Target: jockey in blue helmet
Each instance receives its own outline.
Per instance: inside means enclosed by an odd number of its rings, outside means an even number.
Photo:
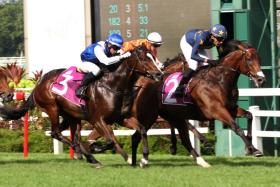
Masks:
[[[106,41],[102,41],[95,43],[94,43],[86,48],[81,54],[81,58],[82,62],[78,67],[78,69],[82,72],[87,73],[81,83],[81,86],[76,90],[76,94],[77,96],[82,98],[86,98],[85,93],[86,88],[89,83],[96,79],[96,77],[100,74],[101,70],[102,69],[98,66],[108,66],[114,64],[120,61],[121,59],[129,57],[131,54],[128,52],[121,55],[120,55],[116,52],[122,47],[123,43],[123,38],[118,34],[115,33],[110,35]]]
[[[181,40],[180,45],[182,51],[184,55],[189,66],[189,69],[183,74],[183,78],[179,84],[179,85],[175,91],[175,95],[180,97],[183,93],[184,89],[184,84],[186,84],[190,78],[193,72],[196,71],[198,66],[209,65],[215,65],[219,62],[216,60],[210,60],[207,53],[205,49],[209,49],[213,47],[219,47],[227,37],[227,32],[226,28],[222,25],[221,24],[217,24],[213,26],[208,30],[196,29],[194,29],[189,31],[184,34]]]

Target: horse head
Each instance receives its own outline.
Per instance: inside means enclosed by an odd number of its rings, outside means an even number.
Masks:
[[[240,42],[239,44],[238,42],[237,48],[232,52],[231,52],[221,59],[221,64],[228,66],[229,66],[234,70],[239,72],[249,77],[254,83],[256,87],[260,87],[264,84],[265,80],[265,76],[261,69],[261,65],[260,64],[261,60],[257,52],[254,48],[249,45]]]
[[[139,75],[140,75],[151,78],[156,80],[160,80],[163,73],[159,68],[154,62],[154,59],[156,58],[153,57],[151,52],[143,46],[139,46],[132,51],[131,55],[128,59],[124,60],[127,66],[131,72],[133,72]]]

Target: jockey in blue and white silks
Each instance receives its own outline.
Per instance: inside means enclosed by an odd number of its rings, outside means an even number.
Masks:
[[[93,44],[89,46],[81,53],[81,57],[82,63],[78,66],[78,70],[82,72],[87,73],[84,78],[82,82],[80,87],[76,90],[76,94],[78,97],[85,98],[85,91],[88,84],[95,79],[100,74],[101,70],[99,66],[103,64],[104,65],[108,66],[116,63],[120,61],[121,59],[129,57],[131,55],[130,52],[125,53],[121,55],[118,54],[117,51],[120,50],[123,44],[123,38],[118,34],[111,34],[106,41],[101,41]]]
[[[189,66],[189,69],[185,72],[184,73],[183,78],[176,90],[175,95],[179,96],[183,93],[184,85],[185,84],[187,83],[191,76],[193,72],[197,69],[198,65],[216,65],[218,61],[216,60],[210,60],[207,53],[205,49],[209,49],[215,46],[217,47],[220,46],[227,37],[227,32],[226,28],[222,25],[220,24],[216,24],[208,30],[194,29],[189,31],[185,33],[181,39],[180,44],[181,49],[184,55]]]

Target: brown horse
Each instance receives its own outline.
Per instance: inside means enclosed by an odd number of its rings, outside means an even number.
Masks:
[[[236,41],[228,44],[235,50],[221,59],[220,65],[213,67],[202,68],[193,78],[189,85],[192,91],[190,93],[194,101],[194,105],[179,106],[162,104],[161,99],[161,91],[163,86],[163,82],[157,82],[143,78],[140,78],[137,83],[139,87],[142,87],[134,101],[132,112],[133,116],[131,118],[124,120],[124,126],[134,128],[140,128],[147,131],[156,120],[158,114],[168,121],[178,129],[183,144],[191,153],[195,158],[199,156],[193,150],[190,146],[189,140],[185,128],[185,119],[191,119],[203,121],[216,119],[221,121],[227,125],[239,135],[245,143],[247,150],[252,154],[259,157],[263,154],[253,146],[250,141],[250,131],[246,137],[242,129],[241,130],[233,119],[237,117],[248,117],[249,121],[251,115],[245,110],[239,107],[237,103],[238,92],[236,92],[237,88],[237,82],[238,78],[241,73],[250,77],[258,88],[265,82],[265,78],[260,68],[260,59],[255,50],[250,46]],[[142,134],[137,131],[132,137],[132,163],[136,164],[136,152],[138,144],[142,137],[144,144],[143,150],[144,160],[142,159],[140,164],[146,164],[148,159],[148,149],[145,142],[146,136],[145,131],[141,130]],[[178,67],[179,62],[173,65]]]
[[[134,50],[130,58],[123,60],[119,63],[111,66],[105,70],[103,76],[98,80],[90,85],[86,92],[88,97],[86,110],[69,102],[62,97],[52,92],[50,88],[51,84],[56,81],[57,77],[64,69],[55,70],[51,71],[43,76],[37,84],[29,97],[20,108],[17,109],[4,107],[5,108],[0,108],[0,116],[6,119],[17,119],[24,115],[28,110],[36,105],[38,107],[47,113],[51,122],[51,136],[73,147],[76,151],[80,149],[87,159],[87,161],[93,164],[97,167],[100,167],[101,165],[82,144],[79,144],[79,134],[76,134],[77,123],[79,123],[81,119],[85,119],[92,124],[95,129],[108,140],[107,146],[118,145],[114,136],[112,136],[111,131],[106,125],[121,121],[130,111],[131,99],[133,95],[133,87],[139,76],[148,76],[150,77],[160,72],[147,54],[150,53],[146,48],[140,47]],[[62,128],[66,125],[59,126],[59,114],[64,118],[63,124],[70,124],[72,136],[75,143],[72,144],[72,142],[61,134]],[[126,153],[122,152],[123,157],[127,160],[129,160]]]
[[[253,147],[248,137],[246,137],[242,129],[240,129],[234,120],[235,117],[241,113],[241,109],[237,106],[236,99],[233,99],[233,91],[237,88],[237,81],[240,74],[241,73],[250,77],[254,82],[256,87],[260,87],[264,83],[265,79],[260,67],[260,58],[254,49],[248,45],[237,41],[238,50],[230,53],[220,60],[220,65],[214,67],[210,67],[202,69],[195,75],[189,85],[194,103],[194,105],[180,106],[162,104],[161,99],[161,92],[163,84],[164,83],[148,81],[151,82],[145,84],[145,90],[143,90],[142,99],[142,104],[144,105],[152,101],[156,101],[154,105],[154,109],[150,108],[149,114],[155,113],[158,114],[165,119],[170,122],[177,128],[179,132],[181,128],[178,124],[183,124],[185,119],[191,119],[203,121],[216,119],[221,121],[226,124],[232,129],[241,137],[250,153],[256,156],[260,156],[263,154],[260,151]],[[152,119],[150,123],[140,123],[145,125],[146,129],[149,129],[155,116],[151,115],[150,117],[145,116],[146,119]],[[138,145],[140,138],[134,138],[133,149]],[[138,118],[141,119],[141,111],[139,110]]]

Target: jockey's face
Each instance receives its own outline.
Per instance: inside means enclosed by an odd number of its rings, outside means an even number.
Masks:
[[[158,48],[162,45],[157,44],[153,44],[150,46],[154,49]]]
[[[116,55],[118,50],[119,50],[121,49],[117,46],[110,44],[108,44],[109,51],[112,56]]]
[[[216,37],[212,35],[211,38],[212,41],[215,46],[221,46],[224,40],[224,38]]]

